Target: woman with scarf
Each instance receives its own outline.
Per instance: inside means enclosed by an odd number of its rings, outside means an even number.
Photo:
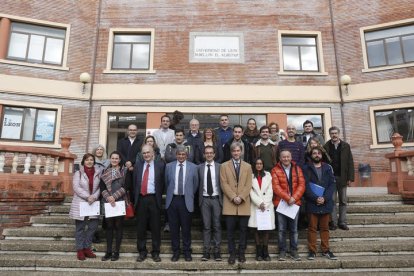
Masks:
[[[102,172],[100,186],[103,203],[109,203],[113,206],[115,206],[116,202],[125,200],[126,195],[125,180],[127,169],[121,165],[121,154],[117,151],[113,151],[110,156],[110,166]],[[106,237],[107,245],[106,254],[102,257],[102,261],[108,261],[106,260],[117,261],[119,258],[119,252],[123,235],[123,224],[124,216],[106,218]],[[113,237],[115,234],[115,249],[113,252],[112,249]]]
[[[75,237],[78,260],[84,260],[87,258],[96,258],[96,256],[91,249],[92,239],[94,234],[97,229],[99,221],[99,216],[94,216],[84,217],[80,216],[80,206],[81,202],[86,202],[90,205],[99,199],[100,191],[99,187],[101,170],[99,166],[95,164],[95,156],[87,152],[82,159],[80,169],[73,175],[73,189],[74,193],[69,214],[70,218],[75,219]]]
[[[95,160],[96,164],[101,166],[103,170],[104,169],[106,168],[110,165],[110,161],[111,160],[107,159],[107,154],[103,145],[99,144],[97,147],[93,149],[93,152],[92,152],[95,157]]]
[[[270,218],[271,230],[275,229],[275,217],[272,199],[273,199],[272,177],[270,173],[264,170],[263,160],[259,158],[253,162],[253,174],[252,189],[250,193],[251,203],[251,214],[249,219],[248,226],[255,229],[256,253],[256,261],[270,261],[270,258],[268,250],[269,230],[258,230],[256,214],[259,209],[262,212],[269,212]]]

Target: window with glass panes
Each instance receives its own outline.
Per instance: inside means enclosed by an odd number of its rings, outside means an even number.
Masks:
[[[317,36],[290,36],[283,35],[282,38],[283,62],[283,67],[284,71],[308,71],[319,72],[318,56],[317,41]]]
[[[2,122],[1,129],[1,139],[9,140],[13,140],[41,142],[54,142],[55,138],[57,110],[38,109],[38,108],[25,107],[3,106]]]
[[[113,48],[112,69],[129,70],[150,70],[150,60],[151,38],[151,34],[147,33],[139,34],[114,33]]]
[[[408,26],[403,26],[373,31],[368,31],[364,34],[367,52],[368,66],[371,68],[375,67],[396,65],[414,62],[414,25],[406,25]]]
[[[30,24],[17,22],[12,22],[7,57],[7,59],[35,63],[57,65],[62,65],[63,56],[65,44],[66,29],[57,28]]]

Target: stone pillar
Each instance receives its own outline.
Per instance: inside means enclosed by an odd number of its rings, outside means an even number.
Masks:
[[[9,36],[11,23],[10,19],[6,18],[2,17],[4,18],[0,18],[0,59],[5,59],[7,55],[7,51],[9,42]]]

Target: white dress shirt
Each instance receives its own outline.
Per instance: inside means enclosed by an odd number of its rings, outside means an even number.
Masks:
[[[178,182],[180,166],[181,163],[177,161],[176,166],[175,176],[175,180],[174,195],[178,195]],[[185,186],[186,166],[186,161],[185,161],[181,164],[183,164],[183,194],[185,190]]]
[[[216,177],[215,164],[213,160],[210,165],[211,178],[212,180],[213,192],[212,196],[217,196],[218,194],[218,189],[216,181]],[[204,182],[203,191],[203,196],[209,196],[207,192],[207,175],[209,162],[205,162],[204,179],[203,184]]]

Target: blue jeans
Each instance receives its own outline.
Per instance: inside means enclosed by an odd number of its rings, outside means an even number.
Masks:
[[[298,213],[295,218],[296,219],[292,219],[286,216],[279,213],[277,213],[278,225],[278,242],[279,252],[283,251],[286,252],[286,231],[289,230],[290,234],[290,251],[295,251],[297,250],[298,240],[298,232],[297,228],[298,224],[299,211]]]

